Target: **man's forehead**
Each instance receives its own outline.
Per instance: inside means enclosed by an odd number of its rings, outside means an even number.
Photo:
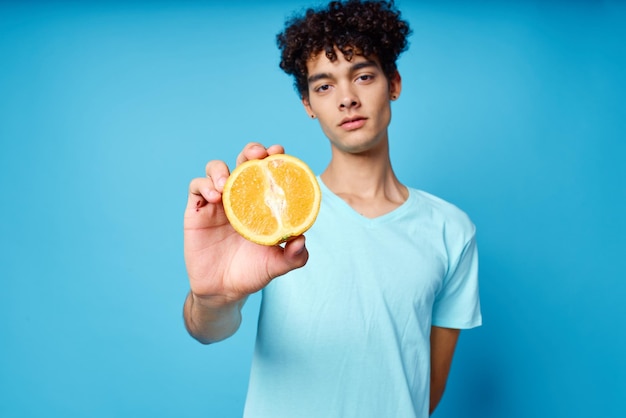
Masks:
[[[319,67],[332,68],[338,67],[342,65],[348,65],[352,67],[356,66],[361,68],[365,62],[369,66],[375,66],[380,68],[379,60],[374,56],[365,56],[361,54],[355,53],[347,55],[343,53],[339,50],[335,48],[335,54],[334,59],[329,58],[324,50],[310,56],[306,63],[308,72],[311,73],[314,69]]]

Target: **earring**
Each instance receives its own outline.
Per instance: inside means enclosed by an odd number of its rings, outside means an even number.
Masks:
[[[312,114],[309,116],[313,119],[314,119],[317,117],[313,114]]]

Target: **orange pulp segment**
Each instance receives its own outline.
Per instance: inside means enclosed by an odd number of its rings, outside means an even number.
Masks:
[[[318,214],[321,200],[321,191],[316,177],[307,164],[295,157],[285,154],[275,154],[263,159],[246,161],[234,169],[223,188],[222,200],[226,215],[234,229],[247,239],[253,242],[264,245],[275,245],[285,241],[289,238],[301,235],[312,226]]]

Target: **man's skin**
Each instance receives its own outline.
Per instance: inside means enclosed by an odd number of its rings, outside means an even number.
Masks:
[[[284,249],[279,246],[263,246],[250,242],[237,233],[228,222],[221,201],[224,183],[229,174],[228,166],[223,161],[210,161],[206,167],[206,177],[194,179],[190,184],[188,202],[184,218],[184,252],[190,283],[190,291],[184,305],[184,316],[187,329],[194,338],[205,344],[220,341],[232,335],[239,327],[241,320],[241,309],[248,296],[262,289],[274,278],[304,265],[308,259],[304,236],[298,237],[286,243]],[[284,152],[282,145],[266,148],[259,144],[252,143],[247,145],[237,158],[237,166],[245,161]]]
[[[323,54],[314,55],[307,63],[309,87],[302,100],[305,109],[311,117],[318,119],[320,126],[330,142],[332,154],[329,164],[320,176],[325,185],[364,217],[374,218],[394,210],[408,198],[408,190],[396,177],[390,162],[388,128],[391,118],[391,103],[400,96],[402,85],[399,72],[389,79],[383,74],[378,58],[356,55],[348,62],[340,51],[333,63]],[[188,205],[185,214],[185,256],[191,288],[184,307],[185,322],[190,334],[203,343],[215,342],[231,336],[239,327],[241,320],[241,309],[247,297],[263,288],[274,278],[304,265],[309,257],[303,236],[287,242],[285,246],[266,247],[249,242],[237,234],[228,223],[220,200],[224,183],[229,174],[228,168],[223,161],[210,161],[206,168],[206,178],[194,179],[190,184]],[[431,327],[431,387],[430,412],[434,411],[443,394],[460,330]],[[253,159],[284,152],[282,146],[276,145],[266,148],[257,143],[249,143],[237,157],[237,164]]]

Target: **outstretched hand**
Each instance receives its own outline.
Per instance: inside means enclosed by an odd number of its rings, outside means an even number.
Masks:
[[[246,240],[233,229],[225,214],[221,199],[224,185],[230,173],[226,164],[222,161],[213,160],[206,165],[206,177],[193,179],[190,184],[188,201],[184,218],[184,254],[192,293],[195,298],[210,300],[213,305],[229,304],[243,300],[249,295],[262,289],[274,278],[304,265],[308,258],[304,237],[301,236],[287,242],[284,246],[262,246]],[[237,165],[251,159],[261,159],[273,154],[284,153],[283,146],[275,145],[267,148],[257,143],[249,143],[237,157]]]

